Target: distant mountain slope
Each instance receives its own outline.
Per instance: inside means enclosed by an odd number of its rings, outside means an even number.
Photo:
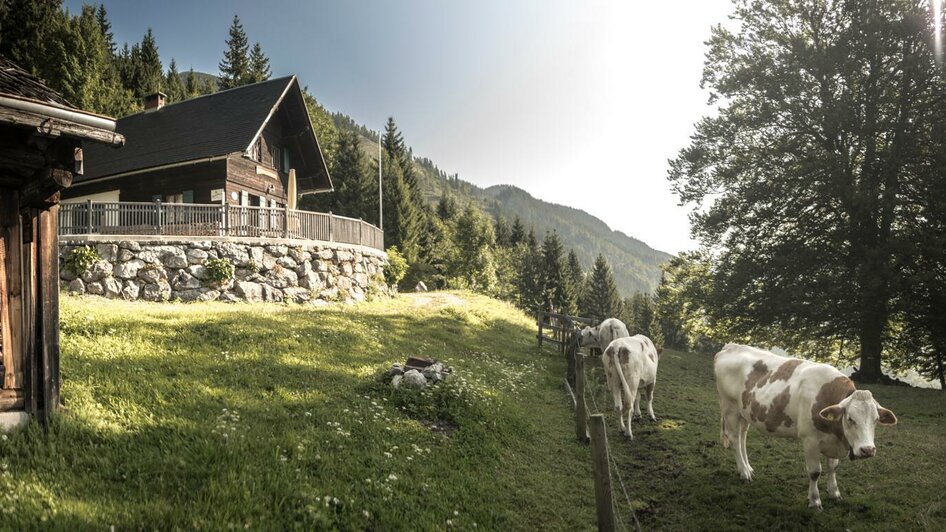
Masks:
[[[496,185],[484,189],[443,172],[429,159],[415,157],[415,167],[419,177],[418,181],[424,196],[432,204],[436,204],[445,190],[454,195],[461,205],[472,201],[495,217],[500,215],[510,223],[518,216],[526,227],[533,226],[540,241],[548,231],[557,231],[565,247],[575,250],[587,272],[600,252],[612,266],[617,286],[622,296],[629,296],[638,291],[653,292],[660,280],[660,265],[670,259],[672,255],[654,249],[641,241],[609,228],[603,221],[585,211],[540,200],[520,188],[509,185]],[[333,118],[338,129],[355,130],[362,138],[362,146],[366,154],[373,161],[377,160],[377,136],[345,115],[335,112]]]

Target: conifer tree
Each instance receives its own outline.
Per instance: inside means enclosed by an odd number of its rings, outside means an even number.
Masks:
[[[519,270],[520,274],[518,282],[519,302],[520,307],[533,314],[541,310],[542,304],[541,276],[542,272],[542,257],[541,252],[533,230],[531,228],[528,234],[519,245]]]
[[[511,238],[511,229],[507,221],[501,215],[497,215],[494,228],[496,237],[496,244],[501,247],[509,247],[512,245]]]
[[[385,244],[397,246],[409,263],[415,262],[418,257],[419,249],[420,223],[418,210],[411,198],[411,192],[404,181],[400,165],[385,151],[382,156],[383,207]]]
[[[269,60],[265,55],[262,50],[260,43],[256,42],[251,51],[248,58],[248,64],[249,68],[248,72],[247,83],[254,83],[268,80],[271,76],[271,72]]]
[[[574,304],[576,313],[578,309],[578,304],[584,296],[585,282],[585,275],[577,254],[574,249],[570,249],[568,254],[566,268],[566,275],[569,285],[570,294]]]
[[[172,58],[166,77],[165,83],[167,96],[168,96],[168,103],[180,102],[187,98],[187,91],[181,79],[180,73],[178,72],[176,62],[174,58]]]
[[[375,180],[370,176],[357,134],[352,131],[344,131],[339,135],[335,157],[332,168],[332,176],[336,191],[332,194],[334,201],[333,211],[341,215],[368,220],[377,220],[377,195]]]
[[[491,224],[488,219],[473,206],[469,203],[456,219],[454,226],[454,243],[456,252],[452,262],[450,270],[451,276],[461,281],[458,286],[475,290],[489,290],[495,282],[495,266],[493,262],[491,250],[494,243],[494,237]]]
[[[603,255],[599,254],[594,264],[588,284],[587,290],[582,306],[582,315],[597,320],[603,320],[615,316],[619,313],[621,303],[610,266]]]
[[[165,80],[162,64],[159,56],[158,49],[152,30],[148,28],[139,47],[134,83],[135,96],[139,98],[164,90]]]
[[[446,222],[451,220],[457,216],[458,211],[458,207],[453,195],[443,191],[443,192],[437,206],[436,211],[437,214],[440,219]]]
[[[525,240],[526,236],[525,229],[519,217],[516,216],[513,223],[510,236],[510,242],[513,246],[517,245],[521,243]]]
[[[553,232],[547,233],[542,245],[542,261],[541,276],[542,298],[542,310],[567,314],[574,314],[573,301],[567,277],[565,258],[563,252],[563,247],[557,233]]]
[[[402,177],[411,193],[412,200],[418,205],[424,204],[421,196],[413,166],[413,159],[412,154],[405,142],[402,135],[399,131],[393,117],[389,117],[385,127],[382,143],[384,148],[397,164],[399,165]]]
[[[219,88],[226,89],[241,86],[247,82],[250,72],[248,39],[238,16],[234,15],[229,32],[229,37],[226,42],[227,48],[219,65],[221,83]]]
[[[108,20],[105,5],[100,3],[96,12],[96,18],[100,28],[102,35],[105,40],[106,47],[110,55],[114,56],[116,52],[116,46],[114,40],[114,35],[111,29],[111,24]]]
[[[186,98],[193,98],[200,95],[202,87],[192,67],[186,75],[185,88]]]

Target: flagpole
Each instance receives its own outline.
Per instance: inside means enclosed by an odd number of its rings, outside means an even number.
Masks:
[[[381,193],[381,132],[378,130],[378,226],[383,233],[384,230],[384,199]]]

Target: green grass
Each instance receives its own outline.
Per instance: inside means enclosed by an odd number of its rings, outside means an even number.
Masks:
[[[318,309],[276,305],[207,304],[167,305],[64,298],[62,311],[63,397],[65,407],[46,436],[36,427],[0,440],[0,529],[156,529],[593,530],[595,521],[591,466],[587,447],[574,441],[573,411],[561,385],[565,364],[552,350],[535,348],[533,321],[509,306],[481,296],[460,293],[410,296],[354,306]],[[940,497],[946,490],[946,399],[941,392],[873,386],[874,395],[901,418],[898,426],[877,431],[878,458],[841,464],[839,482],[845,502],[826,501],[823,514],[806,509],[807,478],[800,448],[796,441],[768,439],[750,431],[749,453],[757,478],[750,486],[739,481],[731,452],[718,445],[719,421],[709,357],[667,351],[661,359],[655,405],[660,422],[635,422],[633,443],[621,438],[600,384],[600,367],[589,362],[590,387],[608,418],[610,444],[645,529],[943,529],[946,512]],[[427,394],[395,392],[379,380],[379,373],[411,354],[438,357],[456,368],[457,378]],[[450,427],[446,433],[428,428],[433,422]]]
[[[571,410],[560,385],[564,362],[536,348],[530,320],[510,306],[480,296],[447,294],[320,309],[274,305],[207,304],[163,305],[65,298],[62,305],[62,396],[65,407],[45,437],[37,427],[0,441],[0,528],[117,529],[445,529],[449,522],[458,529],[579,529],[593,526],[593,500],[577,502],[573,478],[590,479],[586,450],[572,441]],[[397,393],[379,381],[379,373],[410,355],[432,355],[455,367],[456,377],[432,393]],[[427,428],[433,422],[447,422],[449,434]]]

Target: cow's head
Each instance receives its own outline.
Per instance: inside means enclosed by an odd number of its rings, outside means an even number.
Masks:
[[[880,406],[873,398],[871,392],[866,390],[856,390],[849,396],[839,403],[825,408],[820,412],[820,416],[830,421],[840,421],[846,439],[849,445],[849,457],[853,460],[859,458],[868,458],[875,455],[874,435],[875,427],[878,423],[882,425],[893,425],[897,423],[897,419],[893,412]]]
[[[587,326],[581,330],[581,340],[580,345],[583,347],[598,347],[598,327],[591,327]]]

